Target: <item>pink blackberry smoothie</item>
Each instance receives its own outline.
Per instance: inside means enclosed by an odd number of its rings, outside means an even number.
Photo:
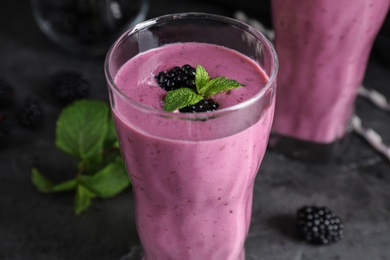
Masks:
[[[337,1],[319,0],[303,0],[299,1],[285,0],[272,0],[272,5],[275,35],[275,46],[280,62],[280,72],[278,76],[278,85],[273,132],[279,135],[319,144],[331,144],[346,135],[348,124],[353,112],[358,89],[363,80],[368,59],[374,39],[378,32],[389,8],[390,0],[341,0]]]
[[[142,113],[129,106],[126,98],[115,98],[114,118],[123,156],[132,182],[135,200],[137,229],[144,252],[144,260],[191,260],[195,259],[222,260],[245,260],[244,244],[250,225],[254,180],[265,152],[272,122],[273,114],[274,88],[263,89],[269,79],[261,67],[253,60],[233,50],[216,45],[201,43],[178,43],[170,44],[141,53],[131,59],[121,67],[115,78],[116,85],[130,100],[143,104],[143,109],[151,113]],[[241,82],[245,86],[219,95],[215,98],[220,104],[220,113],[204,113],[204,120],[195,119],[193,114],[183,114],[173,120],[168,113],[156,117],[153,111],[162,111],[162,101],[166,91],[159,88],[154,77],[160,71],[187,64],[194,67],[198,64],[202,65],[209,73],[211,77],[224,76]],[[241,110],[235,105],[249,101],[259,94],[264,95],[261,102],[252,102],[249,109]],[[224,109],[235,109],[236,113],[224,112]]]

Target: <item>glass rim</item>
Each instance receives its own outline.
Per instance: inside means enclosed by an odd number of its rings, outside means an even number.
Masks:
[[[276,52],[271,42],[257,29],[246,23],[236,19],[220,15],[198,12],[184,12],[182,13],[177,13],[164,15],[149,19],[139,23],[125,31],[110,47],[106,55],[104,63],[104,73],[110,89],[116,92],[120,96],[129,104],[138,109],[151,114],[156,114],[164,117],[182,119],[191,119],[214,118],[227,113],[245,108],[249,106],[262,98],[267,92],[271,88],[276,84],[276,80],[279,64]],[[248,99],[235,105],[213,111],[196,113],[178,113],[170,112],[148,106],[141,103],[127,96],[116,84],[109,70],[110,59],[117,46],[126,38],[141,30],[148,28],[160,22],[164,22],[179,19],[205,19],[222,22],[228,24],[234,25],[240,29],[249,33],[261,42],[271,54],[272,63],[273,61],[271,72],[265,85],[254,95]]]

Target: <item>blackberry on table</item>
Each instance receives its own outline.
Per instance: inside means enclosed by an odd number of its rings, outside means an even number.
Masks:
[[[79,99],[85,98],[89,95],[90,85],[89,81],[84,78],[79,72],[73,71],[60,71],[53,74],[50,79],[49,87],[53,96],[57,98],[61,103],[67,104]]]
[[[342,239],[344,232],[344,226],[340,218],[334,214],[331,210],[326,207],[308,206],[302,206],[297,212],[297,227],[298,235],[303,239],[308,242],[312,244],[323,245],[334,243]]]
[[[182,113],[193,113],[206,112],[213,111],[218,109],[219,105],[217,102],[212,99],[204,99],[193,105],[187,106],[178,110]]]
[[[167,91],[178,89],[184,87],[193,88],[197,87],[195,85],[195,68],[187,64],[180,67],[178,66],[174,67],[170,70],[164,71],[159,72],[157,76],[155,76],[156,79],[159,86],[163,89]]]
[[[9,135],[10,130],[12,123],[11,125],[11,120],[9,119],[4,115],[0,114],[0,143],[2,143],[7,140],[7,139]]]
[[[14,90],[12,86],[4,77],[0,76],[0,107],[7,107],[11,106],[14,102]]]
[[[39,100],[32,98],[26,98],[26,99],[22,101],[17,111],[19,119],[23,126],[30,128],[36,128],[42,125],[43,121],[43,114]]]

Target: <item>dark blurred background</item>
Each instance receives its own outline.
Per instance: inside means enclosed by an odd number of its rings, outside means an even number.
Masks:
[[[134,222],[132,196],[130,189],[111,199],[93,201],[89,210],[77,217],[73,210],[73,193],[42,194],[31,184],[31,168],[36,167],[49,178],[56,182],[64,181],[75,176],[75,162],[55,147],[55,131],[57,118],[63,107],[54,101],[48,93],[47,84],[49,76],[56,71],[68,69],[82,73],[92,85],[88,98],[108,101],[108,95],[103,70],[104,56],[85,56],[66,51],[53,42],[40,30],[33,17],[30,2],[26,0],[5,0],[0,3],[0,74],[6,77],[15,88],[17,101],[30,96],[38,97],[44,113],[44,123],[39,129],[27,129],[15,123],[7,143],[0,146],[0,260],[7,260],[106,260],[118,259],[129,251],[130,247],[138,243]],[[308,259],[329,260],[390,260],[390,166],[387,160],[377,153],[363,140],[352,133],[349,147],[340,162],[320,165],[295,161],[273,152],[267,152],[255,184],[253,214],[250,232],[246,244],[248,260],[304,260]],[[297,240],[294,231],[294,212],[304,204],[318,204],[330,207],[344,220],[346,227],[345,237],[341,242],[329,247],[314,247]],[[147,18],[171,13],[195,11],[212,13],[233,17],[236,11],[243,11],[249,17],[258,20],[271,29],[270,1],[262,0],[213,0],[182,1],[178,0],[150,0]],[[378,90],[390,100],[390,36],[390,27],[388,18],[376,41],[364,82],[366,87]],[[366,124],[375,128],[383,136],[383,141],[390,144],[390,122],[388,113],[380,111],[369,102],[359,98],[356,105],[356,111]],[[8,113],[12,116],[12,111],[0,109],[0,113]],[[68,0],[47,0],[51,2]]]

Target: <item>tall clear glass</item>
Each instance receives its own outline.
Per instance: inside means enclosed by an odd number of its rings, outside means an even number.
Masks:
[[[133,187],[137,230],[142,246],[144,260],[189,260],[193,259],[238,260],[245,259],[244,243],[250,226],[254,181],[266,149],[274,113],[276,78],[278,66],[277,58],[272,45],[259,31],[241,22],[229,18],[209,14],[193,13],[184,13],[159,17],[139,24],[127,32],[115,42],[106,57],[105,71],[109,89],[110,100],[121,149]],[[259,85],[258,90],[252,97],[241,103],[215,111],[189,114],[167,112],[147,106],[128,96],[124,92],[116,83],[116,76],[125,63],[139,55],[159,47],[180,42],[185,43],[204,43],[223,46],[241,53],[260,66],[266,78],[264,85]],[[163,64],[164,60],[154,58],[155,66]],[[240,74],[240,67],[236,67],[236,74]],[[192,54],[202,56],[201,52]]]
[[[277,101],[275,111],[275,116],[270,146],[286,154],[295,158],[320,162],[327,162],[338,157],[341,153],[348,135],[351,130],[350,121],[354,111],[354,103],[365,74],[367,64],[372,45],[389,9],[390,0],[341,0],[337,1],[321,0],[302,0],[298,2],[291,0],[272,0],[272,11],[275,34],[275,46],[280,62],[280,70],[278,81]]]

